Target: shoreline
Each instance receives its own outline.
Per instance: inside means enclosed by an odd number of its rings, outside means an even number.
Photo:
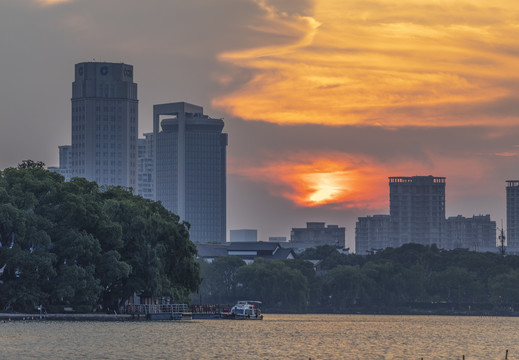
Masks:
[[[161,321],[198,320],[205,320],[210,318],[192,318],[191,314],[183,314],[183,317],[178,319],[168,318],[160,318],[150,319],[144,315],[120,314],[103,314],[93,313],[75,314],[67,313],[45,314],[4,313],[0,313],[0,322],[21,321],[87,321],[110,322],[139,321]],[[268,314],[275,315],[280,315],[284,314],[289,315],[353,315],[380,316],[455,316],[468,317],[472,316],[477,317],[519,317],[514,313],[507,314],[503,313],[474,312],[472,313],[444,313],[440,312],[436,313],[430,312],[385,312],[376,313],[370,312],[328,313],[310,313],[298,314],[273,312]]]
[[[127,314],[98,314],[94,313],[80,314],[59,313],[55,314],[33,314],[11,313],[0,313],[0,321],[45,321],[43,320],[52,321],[108,321],[112,322],[119,321],[129,321],[144,320],[144,317],[138,317]]]

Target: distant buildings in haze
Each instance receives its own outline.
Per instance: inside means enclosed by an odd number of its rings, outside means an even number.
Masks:
[[[306,228],[292,228],[290,235],[290,246],[296,249],[304,249],[324,245],[329,245],[334,246],[337,248],[344,249],[345,245],[345,227],[340,227],[337,225],[331,225],[325,226],[325,222],[306,222]]]
[[[200,242],[226,242],[226,160],[227,134],[222,133],[224,123],[222,119],[215,119],[203,114],[203,107],[183,102],[163,104],[154,105],[153,111],[154,159],[154,166],[155,199],[160,200],[165,207],[191,224],[190,236],[193,241]]]
[[[398,247],[407,243],[416,243],[424,245],[435,245],[442,249],[466,248],[475,251],[496,251],[496,222],[490,220],[490,215],[481,215],[468,218],[460,216],[445,218],[445,177],[415,176],[411,177],[389,177],[390,199],[390,215],[377,215],[358,218],[356,225],[355,236],[356,253],[365,254],[391,247]]]
[[[516,253],[519,252],[519,180],[506,180],[507,185],[506,188],[506,207],[507,229],[507,250],[511,251]]]
[[[71,145],[59,146],[60,167],[48,169],[62,174],[67,181],[74,177],[83,177],[100,185],[129,187],[144,198],[161,201],[166,208],[190,223],[190,236],[193,241],[225,243],[226,239],[226,162],[227,134],[223,133],[224,121],[204,114],[202,107],[184,102],[177,102],[153,105],[153,132],[138,138],[138,108],[137,85],[133,80],[133,66],[121,63],[95,62],[76,63],[71,102]],[[445,218],[445,178],[429,176],[389,177],[390,215],[377,215],[358,218],[355,231],[356,253],[364,254],[391,246],[396,247],[412,242],[427,245],[435,244],[442,249],[466,248],[477,251],[495,251],[496,225],[487,214],[467,218],[460,216]],[[292,228],[289,245],[302,249],[323,245],[330,245],[340,248],[345,248],[345,228],[320,222],[308,222],[306,228]],[[507,180],[507,249],[519,251],[519,180]],[[257,233],[246,230],[231,230],[231,241],[257,242]],[[285,237],[273,237],[268,241],[286,243]]]
[[[258,237],[257,230],[255,229],[240,229],[236,230],[230,230],[230,242],[256,242],[258,241]]]
[[[121,186],[132,188],[134,193],[148,199],[160,201],[169,210],[180,216],[181,220],[189,222],[191,240],[199,242],[226,242],[226,156],[227,134],[222,133],[224,121],[204,115],[202,107],[182,102],[155,105],[153,116],[153,133],[144,134],[144,138],[138,140],[138,111],[137,84],[133,82],[133,66],[121,63],[95,62],[84,62],[75,65],[75,77],[72,86],[72,130],[71,145],[60,146],[60,167],[48,169],[60,173],[68,180],[73,177],[83,177],[102,186]]]
[[[415,176],[411,177],[389,177],[390,204],[390,241],[393,247],[398,247],[405,243],[416,242],[427,245],[435,244],[442,248],[442,242],[444,230],[445,214],[445,177],[421,176]]]
[[[137,159],[138,116],[137,84],[133,82],[133,66],[121,63],[93,62],[84,62],[75,65],[75,79],[72,85],[72,138],[72,177],[83,177],[100,185],[115,185],[136,188],[137,183],[136,163]]]

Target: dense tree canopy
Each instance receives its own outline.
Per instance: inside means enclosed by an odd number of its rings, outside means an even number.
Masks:
[[[383,313],[509,313],[519,310],[519,256],[509,255],[503,257],[497,253],[481,253],[462,250],[443,251],[434,246],[424,246],[416,244],[407,244],[399,248],[392,248],[367,256],[340,254],[334,247],[324,246],[306,250],[297,260],[269,261],[258,259],[249,266],[237,259],[221,258],[210,264],[202,262],[203,274],[201,293],[204,302],[224,303],[233,302],[238,298],[262,301],[266,312],[316,312],[339,313],[360,312]],[[312,263],[303,259],[320,260],[321,270],[314,271]]]
[[[101,189],[94,183],[78,177],[66,183],[62,176],[43,169],[42,163],[26,160],[16,168],[9,168],[0,173],[0,310],[31,311],[40,304],[50,307],[62,305],[109,309],[116,309],[134,293],[150,296],[169,296],[179,301],[185,301],[189,293],[197,290],[201,280],[199,266],[195,260],[196,248],[189,239],[187,224],[179,222],[179,218],[166,210],[159,204],[133,195],[126,189],[119,187]]]

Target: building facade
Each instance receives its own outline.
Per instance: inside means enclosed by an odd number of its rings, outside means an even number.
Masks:
[[[497,252],[496,239],[496,222],[491,220],[489,215],[481,215],[468,218],[458,215],[459,216],[447,218],[446,222],[444,242],[444,249],[467,249],[471,251],[492,252]]]
[[[258,241],[258,237],[257,230],[255,229],[239,229],[235,230],[230,230],[230,242],[256,242]]]
[[[356,223],[355,234],[355,253],[357,254],[364,255],[384,249],[390,246],[390,215],[372,215],[374,216],[359,217]]]
[[[421,176],[415,176],[411,177],[389,177],[390,199],[390,218],[391,246],[398,247],[407,243],[416,243],[424,245],[429,245],[436,244],[439,248],[443,248],[442,242],[445,230],[445,177]]]
[[[147,199],[154,200],[155,198],[153,175],[154,173],[153,167],[154,163],[153,156],[153,133],[145,133],[143,138],[138,138],[137,167],[137,174],[138,178],[137,183],[137,194]]]
[[[58,147],[59,149],[59,167],[49,167],[48,170],[54,172],[61,174],[65,179],[65,181],[69,181],[73,176],[72,169],[72,149],[71,145],[63,145]]]
[[[507,180],[506,195],[506,207],[507,229],[507,237],[506,241],[507,247],[507,251],[510,251],[514,253],[517,253],[519,249],[519,180]]]
[[[226,156],[227,134],[222,133],[224,122],[220,119],[215,119],[203,114],[203,107],[183,102],[154,105],[153,119],[154,123],[154,166],[155,199],[160,201],[169,210],[179,215],[181,219],[190,223],[190,235],[192,240],[198,242],[226,242]]]
[[[307,228],[292,228],[290,236],[290,243],[295,246],[298,244],[308,244],[308,247],[313,247],[321,245],[331,245],[340,248],[345,248],[345,227],[340,227],[337,225],[331,225],[325,226],[325,222],[307,222]]]
[[[91,181],[95,181],[100,185],[115,185],[136,188],[137,184],[137,158],[138,112],[137,84],[133,82],[133,66],[121,63],[95,62],[83,62],[75,65],[75,80],[72,85],[72,177],[83,177]]]

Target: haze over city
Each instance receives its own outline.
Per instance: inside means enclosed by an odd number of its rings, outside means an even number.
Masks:
[[[407,0],[396,3],[388,1],[200,0],[180,1],[88,0],[5,0],[0,3],[0,126],[0,169],[16,165],[25,159],[42,160],[49,166],[58,165],[58,145],[71,144],[70,97],[75,63],[89,61],[122,62],[133,65],[139,100],[139,134],[152,131],[152,104],[183,101],[204,106],[204,114],[225,119],[225,130],[229,135],[227,175],[227,229],[257,228],[260,241],[272,236],[289,236],[291,227],[304,227],[306,221],[321,221],[346,227],[346,246],[353,247],[355,219],[360,216],[388,213],[388,176],[432,175],[446,177],[446,216],[490,214],[500,227],[505,218],[505,180],[518,178],[519,77],[517,73],[519,32],[519,5],[511,1],[495,1],[488,5],[469,0],[448,2]]]

